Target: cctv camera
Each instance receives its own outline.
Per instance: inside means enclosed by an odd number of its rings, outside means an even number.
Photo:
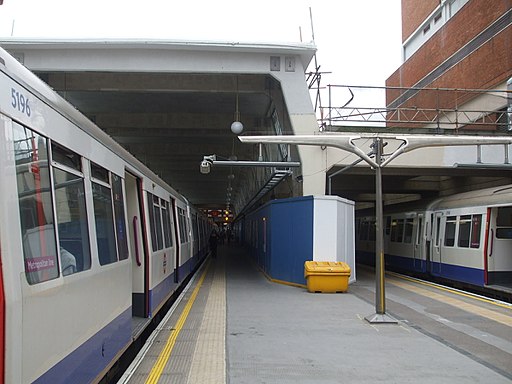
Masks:
[[[209,161],[205,160],[202,160],[200,164],[200,171],[202,174],[206,174],[210,173],[211,168],[211,164]]]

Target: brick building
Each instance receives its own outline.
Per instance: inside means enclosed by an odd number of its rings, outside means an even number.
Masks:
[[[424,118],[418,120],[428,121],[434,118],[435,109],[456,110],[466,109],[497,112],[473,117],[473,122],[491,121],[496,124],[479,125],[478,129],[488,130],[493,129],[500,131],[510,129],[506,122],[507,96],[505,92],[492,95],[475,91],[483,89],[507,91],[507,80],[512,79],[512,0],[402,0],[402,27],[403,63],[386,81],[386,87],[414,88],[408,90],[393,88],[387,90],[387,103],[389,107],[424,108],[426,112]],[[447,124],[444,128],[476,129],[475,124],[470,124],[469,117],[465,116],[466,121],[459,116],[457,126]],[[390,120],[400,120],[395,116],[390,114]],[[426,126],[418,123],[414,126]]]

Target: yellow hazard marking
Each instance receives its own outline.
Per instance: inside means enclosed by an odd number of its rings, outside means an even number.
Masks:
[[[174,329],[171,333],[167,341],[165,346],[161,352],[146,381],[144,382],[147,384],[156,384],[160,378],[165,366],[168,361],[177,338],[189,314],[205,278],[209,268],[210,264],[208,264],[203,273],[190,297],[190,298],[179,318]]]
[[[456,298],[451,298],[445,295],[427,290],[427,289],[416,286],[395,280],[388,280],[391,284],[410,291],[456,307],[461,309],[498,322],[505,325],[512,327],[512,313],[509,315],[503,314],[483,308]],[[432,286],[447,291],[451,293],[474,298],[469,295],[447,289],[447,288]]]
[[[508,309],[512,309],[512,304],[507,304],[498,302],[494,300],[482,297],[469,293],[467,293],[442,286],[438,284],[429,283],[429,282],[409,277],[392,272],[387,271],[386,273],[400,279],[409,281],[414,283],[423,285],[440,290],[468,298],[497,306]]]

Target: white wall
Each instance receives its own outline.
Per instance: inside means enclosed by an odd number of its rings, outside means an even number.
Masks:
[[[313,236],[313,261],[326,261],[345,262],[351,267],[351,275],[349,281],[351,283],[356,281],[355,256],[355,231],[354,210],[355,202],[335,196],[314,196],[314,203]]]

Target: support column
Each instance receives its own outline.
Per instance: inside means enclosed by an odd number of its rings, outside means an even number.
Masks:
[[[371,323],[397,323],[397,320],[386,314],[385,297],[385,274],[384,251],[384,240],[383,215],[382,174],[381,170],[383,143],[381,138],[376,138],[373,143],[373,147],[375,155],[376,169],[376,237],[376,302],[375,307],[376,313],[364,318]]]

